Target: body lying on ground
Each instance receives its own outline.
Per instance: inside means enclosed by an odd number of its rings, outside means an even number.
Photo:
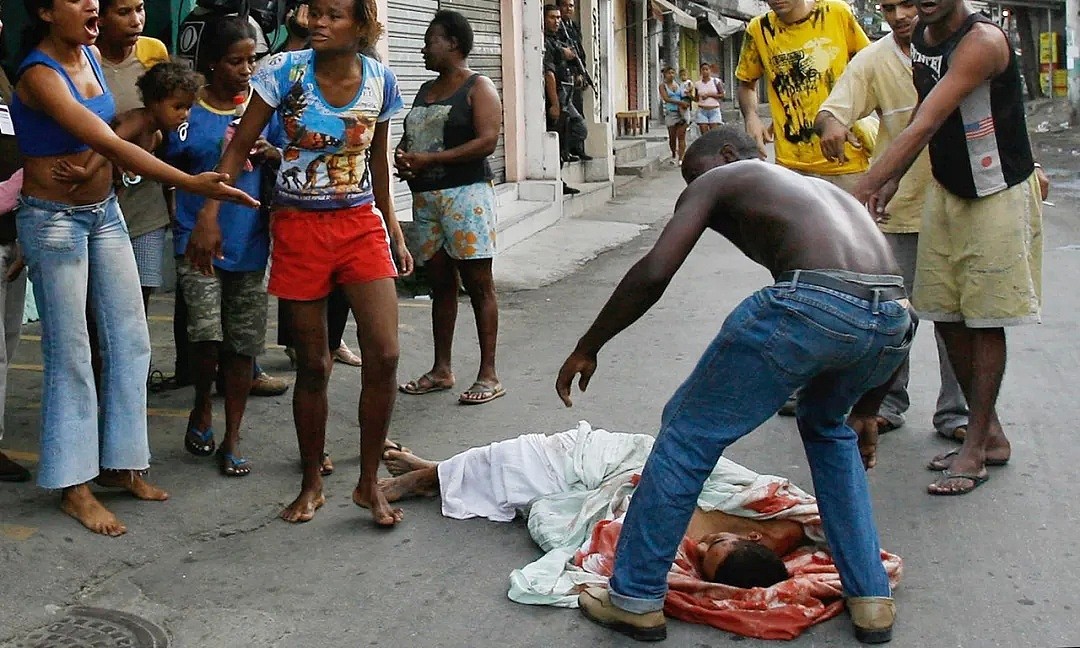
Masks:
[[[546,555],[511,574],[510,599],[525,604],[577,607],[579,591],[589,586],[605,586],[610,578],[621,522],[655,439],[647,435],[606,432],[581,421],[575,429],[551,435],[531,434],[467,450],[437,464],[406,452],[388,451],[386,465],[396,477],[379,482],[389,501],[415,496],[439,496],[443,515],[455,519],[481,517],[502,523],[524,513],[530,534]],[[756,473],[723,457],[716,465],[702,493],[668,577],[669,589],[664,611],[670,616],[761,639],[792,639],[812,625],[831,618],[844,609],[839,575],[827,550],[815,498],[781,477]],[[883,564],[894,586],[901,576],[901,562],[898,556],[882,552]]]

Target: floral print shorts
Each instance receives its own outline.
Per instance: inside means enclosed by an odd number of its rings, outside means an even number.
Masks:
[[[411,246],[415,260],[420,264],[432,258],[440,249],[445,248],[449,256],[457,260],[487,259],[494,257],[496,247],[495,216],[496,199],[493,187],[489,181],[452,188],[413,193],[413,205],[414,234]]]

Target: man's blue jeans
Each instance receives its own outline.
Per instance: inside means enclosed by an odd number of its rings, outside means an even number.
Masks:
[[[706,478],[727,447],[769,419],[793,391],[802,388],[797,411],[798,427],[804,443],[824,529],[847,596],[891,596],[890,585],[880,559],[880,549],[869,493],[855,432],[845,424],[850,409],[867,390],[886,383],[909,352],[913,326],[906,308],[895,300],[876,304],[836,291],[803,284],[778,283],[749,296],[732,312],[688,379],[682,384],[664,408],[660,430],[627,513],[618,544],[610,592],[614,605],[633,613],[662,610],[667,589],[667,575]]]
[[[96,204],[76,206],[23,196],[17,216],[18,236],[28,267],[41,320],[44,373],[38,484],[45,488],[56,489],[85,483],[98,475],[101,468],[143,470],[149,467],[146,413],[146,384],[150,358],[150,343],[135,260],[127,230],[115,196]],[[92,371],[86,314],[88,292],[97,324],[103,362],[100,404]]]

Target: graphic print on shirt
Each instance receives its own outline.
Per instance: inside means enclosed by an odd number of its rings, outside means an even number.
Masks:
[[[942,55],[932,56],[921,53],[914,47],[910,47],[910,55],[913,69],[917,67],[923,68],[926,73],[928,78],[934,83],[940,80],[940,75],[943,57]]]
[[[783,125],[783,137],[793,143],[810,142],[814,134],[814,123],[819,105],[817,99],[819,88],[823,87],[830,91],[836,80],[831,69],[832,62],[840,53],[840,49],[828,38],[816,38],[807,41],[800,49],[776,54],[771,57],[771,66],[774,71],[771,81],[774,89],[780,98],[785,118]]]
[[[414,106],[406,116],[405,127],[408,138],[408,151],[413,152],[435,152],[445,150],[444,133],[453,106],[449,104],[435,104],[424,106]],[[427,180],[435,180],[446,174],[443,165],[435,165],[424,170],[423,175]]]
[[[372,58],[359,56],[363,71],[360,87],[350,103],[341,107],[330,106],[321,93],[315,74],[315,59],[311,49],[274,55],[261,66],[252,80],[253,89],[280,115],[286,138],[277,185],[277,204],[302,209],[329,210],[356,207],[373,201],[372,183],[368,153],[379,122],[388,121],[403,105],[394,74]]]
[[[371,190],[370,175],[368,171],[367,154],[376,124],[376,116],[340,115],[328,115],[309,109],[303,80],[297,80],[284,98],[282,114],[284,127],[289,143],[283,151],[282,178],[289,178],[290,183],[302,191],[322,190],[338,195],[354,192],[358,188],[365,193]]]

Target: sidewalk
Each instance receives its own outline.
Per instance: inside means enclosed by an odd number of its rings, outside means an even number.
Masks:
[[[502,292],[536,289],[556,282],[568,276],[601,254],[631,241],[647,229],[670,216],[676,199],[685,186],[678,168],[665,164],[656,175],[644,178],[618,177],[625,182],[616,184],[615,197],[600,208],[576,217],[566,217],[497,256],[494,262],[494,271],[497,288]]]

